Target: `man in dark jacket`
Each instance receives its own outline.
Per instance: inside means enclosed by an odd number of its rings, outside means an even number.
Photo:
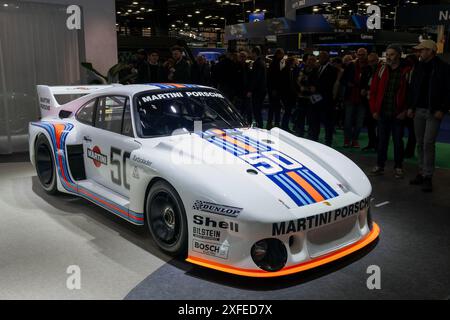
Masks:
[[[421,185],[424,192],[432,192],[432,178],[435,166],[435,144],[442,120],[449,108],[449,97],[450,91],[449,66],[436,56],[437,46],[435,42],[431,40],[425,40],[414,48],[420,51],[421,60],[415,67],[410,86],[408,116],[413,117],[415,113],[414,122],[417,145],[419,168],[419,173],[415,179],[410,182],[414,185]]]
[[[183,50],[180,46],[176,46],[171,49],[173,59],[175,60],[173,79],[174,84],[175,83],[189,83],[191,79],[191,67],[190,65],[183,56]]]
[[[319,64],[320,66],[317,72],[317,81],[316,86],[313,87],[313,94],[311,97],[312,106],[311,107],[311,123],[308,125],[312,126],[311,132],[312,134],[311,140],[318,141],[320,133],[320,126],[323,121],[325,128],[325,141],[326,145],[331,146],[332,144],[334,129],[334,114],[333,91],[337,78],[337,70],[330,62],[329,52],[321,51],[319,55]]]
[[[368,74],[370,74],[370,68],[368,65],[368,54],[366,48],[360,48],[357,52],[357,60],[346,67],[343,77],[343,82],[345,86],[345,110],[344,133],[344,147],[350,147],[359,148],[359,137],[361,129],[363,125],[366,109],[365,102],[368,97],[364,94],[368,92],[367,84]]]
[[[249,83],[250,69],[248,62],[247,63],[248,56],[247,52],[242,50],[238,53],[237,74],[235,81],[236,92],[235,104],[242,116],[244,116],[248,123],[251,124],[253,116],[252,113],[252,108],[250,100],[247,96]]]
[[[159,52],[155,50],[151,50],[149,56],[148,55],[149,70],[150,74],[149,75],[151,84],[152,83],[164,82],[164,73],[163,68],[159,61]]]
[[[137,64],[136,62],[137,76],[136,83],[138,84],[142,84],[149,83],[150,81],[150,73],[149,64],[147,61],[147,54],[145,50],[144,49],[140,49],[137,53]]]
[[[394,174],[395,178],[399,179],[404,177],[403,167],[404,153],[403,137],[404,129],[404,121],[407,112],[406,103],[406,92],[408,83],[410,68],[401,59],[402,50],[400,46],[396,45],[389,45],[386,51],[386,64],[381,66],[376,72],[372,78],[370,94],[370,108],[374,119],[378,121],[378,131],[379,137],[377,163],[370,175],[377,176],[384,174],[384,169],[387,158],[387,153],[391,135],[392,135],[394,144],[394,162],[395,160]]]
[[[260,47],[254,47],[252,50],[252,58],[254,61],[253,63],[249,81],[249,92],[246,96],[252,99],[252,103],[253,113],[256,123],[259,128],[263,128],[262,114],[261,114],[264,101],[267,91],[267,82],[266,67],[264,59],[261,55],[262,53]]]
[[[196,60],[192,68],[192,82],[195,84],[201,85],[210,86],[211,78],[211,72],[209,64],[205,57],[201,55],[200,55],[198,56],[197,56]]]

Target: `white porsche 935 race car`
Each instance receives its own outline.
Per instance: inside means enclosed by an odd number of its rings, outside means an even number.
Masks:
[[[201,86],[172,84],[148,84],[150,85],[66,87],[37,86],[42,120],[29,125],[30,157],[42,186],[50,194],[61,192],[80,196],[134,224],[147,226],[156,244],[167,253],[185,258],[191,263],[243,276],[268,277],[287,275],[329,263],[364,247],[379,237],[379,227],[371,221],[370,204],[371,185],[363,172],[351,161],[331,148],[293,135],[277,128],[268,131],[247,126],[235,109],[218,90]],[[60,105],[55,98],[64,95],[82,95],[73,101]]]

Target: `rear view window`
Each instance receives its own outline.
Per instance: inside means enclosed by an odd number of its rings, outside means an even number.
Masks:
[[[82,123],[93,126],[93,116],[94,116],[96,100],[95,99],[89,102],[80,109],[77,114],[76,119]]]

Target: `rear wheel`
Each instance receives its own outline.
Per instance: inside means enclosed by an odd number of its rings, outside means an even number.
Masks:
[[[41,185],[46,192],[50,194],[56,194],[57,192],[56,167],[53,152],[51,146],[48,140],[45,135],[41,134],[37,139],[35,145],[35,161],[36,169],[39,181]]]
[[[165,252],[173,256],[177,256],[186,257],[187,251],[188,235],[186,213],[180,197],[174,188],[168,183],[164,181],[158,181],[151,188],[146,201],[146,223],[153,238],[157,245]]]

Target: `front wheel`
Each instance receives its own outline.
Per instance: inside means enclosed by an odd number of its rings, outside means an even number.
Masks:
[[[173,256],[179,256],[186,257],[187,252],[188,236],[186,213],[181,199],[175,189],[168,183],[164,181],[158,181],[151,188],[146,201],[146,223],[153,238],[157,245],[165,252]]]

